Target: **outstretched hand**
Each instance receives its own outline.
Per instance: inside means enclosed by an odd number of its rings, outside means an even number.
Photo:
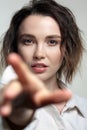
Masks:
[[[4,101],[2,105],[0,107],[0,114],[4,116],[4,115],[7,116],[11,113],[12,109],[12,101],[22,93],[24,92],[25,93],[29,95],[28,98],[29,96],[29,104],[33,104],[32,105],[32,106],[33,109],[41,107],[51,103],[56,103],[69,100],[70,99],[72,95],[70,90],[66,89],[61,89],[57,91],[52,92],[47,89],[43,82],[38,79],[29,69],[29,67],[27,67],[27,66],[21,58],[20,56],[14,53],[13,53],[9,55],[7,60],[10,65],[12,65],[12,66],[17,74],[18,75],[18,79],[11,82],[6,86],[6,89],[4,89]],[[31,105],[28,105],[30,106],[31,106]]]

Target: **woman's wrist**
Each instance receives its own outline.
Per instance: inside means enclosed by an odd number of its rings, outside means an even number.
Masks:
[[[22,129],[25,127],[32,121],[32,118],[33,118],[34,114],[35,111],[31,109],[20,109],[15,111],[15,113],[14,114],[12,114],[8,118],[6,118],[6,120],[8,124],[12,129],[13,130],[13,126],[15,129],[16,127],[19,128],[18,130]],[[17,130],[17,129],[16,130]]]
[[[22,126],[15,124],[10,120],[8,119],[10,118],[4,118],[4,119],[6,122],[8,126],[11,130],[21,130],[27,126]]]

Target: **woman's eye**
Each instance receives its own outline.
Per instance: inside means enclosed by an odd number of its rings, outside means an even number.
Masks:
[[[47,43],[51,46],[54,46],[59,43],[57,40],[51,40]]]
[[[34,43],[35,42],[31,39],[22,39],[22,43],[26,45],[30,45]]]

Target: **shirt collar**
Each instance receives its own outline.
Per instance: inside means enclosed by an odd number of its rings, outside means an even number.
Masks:
[[[71,99],[67,102],[66,107],[68,109],[76,108],[81,114],[83,117],[87,118],[87,99],[85,98],[79,97],[81,96],[73,95]]]

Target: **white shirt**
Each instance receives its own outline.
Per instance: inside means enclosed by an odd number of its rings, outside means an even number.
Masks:
[[[58,111],[58,110],[55,105],[49,105],[45,107],[41,108],[37,110],[36,110],[35,114],[31,123],[22,130],[87,130],[87,99],[80,97],[76,95],[73,95],[72,99],[69,100],[65,106],[62,112],[61,113],[60,115]],[[12,67],[7,67],[7,68],[4,73],[2,77],[1,82],[6,83],[7,83],[12,79],[13,79],[17,78],[16,74],[14,72],[11,68]],[[0,119],[0,130],[10,130],[10,129],[5,123],[5,121],[3,125],[2,119]],[[8,76],[7,78],[7,74],[8,72]]]

